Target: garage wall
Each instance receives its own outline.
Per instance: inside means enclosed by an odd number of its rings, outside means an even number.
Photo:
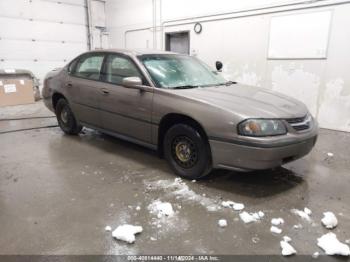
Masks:
[[[217,60],[221,60],[224,64],[223,74],[229,79],[248,84],[256,85],[275,90],[294,97],[304,102],[312,113],[317,117],[321,127],[350,132],[350,75],[346,73],[350,67],[350,31],[347,27],[350,23],[350,1],[323,0],[319,1],[260,1],[256,0],[240,1],[220,0],[216,1],[202,0],[194,0],[190,1],[182,0],[175,1],[167,0],[131,0],[127,1],[117,0],[107,0],[106,5],[107,28],[110,35],[109,39],[111,47],[144,48],[164,49],[164,36],[165,32],[190,31],[190,52],[211,65]],[[281,58],[269,57],[269,47],[272,19],[289,15],[292,19],[282,19],[289,22],[285,27],[298,26],[302,28],[305,23],[305,19],[300,19],[302,14],[318,14],[324,12],[330,12],[330,23],[319,22],[325,26],[316,26],[315,30],[329,30],[327,37],[326,50],[319,50],[317,46],[311,48],[308,40],[296,41],[296,45],[300,45],[299,50],[313,50],[314,54],[309,57],[302,57],[294,56]],[[194,32],[193,27],[196,22],[200,22],[203,27],[202,33],[198,34]]]
[[[38,77],[42,79],[47,72],[55,68],[64,66],[71,59],[80,53],[88,49],[87,22],[85,0],[62,0],[58,1],[44,0],[0,0],[0,68],[5,68],[26,69],[30,70]]]

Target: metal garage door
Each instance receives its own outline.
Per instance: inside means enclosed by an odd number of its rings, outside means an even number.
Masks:
[[[45,74],[51,69],[65,65],[68,61],[80,53],[88,49],[86,8],[84,0],[62,0],[58,1],[48,0],[0,0],[0,68],[7,69],[27,69],[32,71],[36,76],[42,79]]]

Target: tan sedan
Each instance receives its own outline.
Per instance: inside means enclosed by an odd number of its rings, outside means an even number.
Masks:
[[[309,153],[316,141],[318,129],[316,122],[302,103],[294,99],[272,91],[227,81],[218,73],[196,58],[185,55],[158,51],[104,50],[84,53],[76,58],[63,68],[49,73],[44,82],[43,95],[45,103],[49,109],[56,113],[58,122],[62,130],[68,134],[78,134],[84,126],[157,150],[165,157],[176,174],[189,179],[199,178],[207,174],[214,168],[220,168],[243,171],[269,169],[299,158]]]

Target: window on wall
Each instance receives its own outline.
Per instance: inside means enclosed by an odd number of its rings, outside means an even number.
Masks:
[[[327,56],[327,50],[330,27],[330,24],[332,13],[331,11],[324,11],[320,12],[317,12],[293,14],[273,17],[271,18],[270,29],[270,34],[268,56],[269,59],[325,59]]]
[[[81,77],[93,80],[99,80],[100,76],[101,69],[104,57],[104,55],[102,54],[91,54],[80,58],[80,59],[77,64],[74,74],[75,75],[79,77]]]
[[[104,81],[119,85],[122,85],[123,79],[127,77],[140,77],[142,80],[142,76],[134,63],[129,59],[125,57],[117,55],[109,55],[106,60],[105,71],[103,74],[103,79]]]

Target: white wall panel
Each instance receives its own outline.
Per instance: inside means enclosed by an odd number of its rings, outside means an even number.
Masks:
[[[97,0],[93,0],[91,1],[92,19],[91,23],[92,22],[94,26],[103,27],[107,26],[106,25],[105,10],[105,3],[101,1]]]
[[[270,34],[268,57],[274,59],[299,59],[312,58],[319,59],[327,57],[327,50],[329,38],[329,33],[331,18],[331,11],[325,11],[321,12],[310,12],[301,14],[276,16],[271,18],[270,27]]]
[[[49,22],[35,21],[30,21],[18,19],[10,18],[12,19],[0,17],[0,25],[2,29],[0,32],[0,37],[7,39],[32,39],[36,40],[57,41],[62,42],[60,41],[77,42],[86,43],[87,35],[87,30],[86,26],[82,25],[70,24],[53,24]]]
[[[144,49],[144,48],[148,49],[153,47],[153,33],[151,29],[144,29],[146,30],[142,30],[133,32],[134,31],[129,32],[126,34],[125,43],[125,47],[128,48],[135,48]]]
[[[0,68],[8,67],[29,70],[42,80],[45,74],[52,69],[65,64],[71,59],[81,53],[87,50],[87,20],[85,2],[84,0],[64,0],[60,1],[42,0],[0,0]]]
[[[28,0],[0,0],[0,16],[4,16],[20,18],[27,20],[31,19],[38,20],[47,20],[55,22],[72,23],[80,24],[85,26],[85,9],[83,5],[68,5],[61,3],[62,4],[57,3],[61,1],[52,2],[39,0],[33,0],[32,2]]]
[[[73,58],[81,52],[86,47],[86,43],[70,43],[48,42],[39,41],[39,42],[28,41],[8,40],[1,40],[0,57],[1,60],[29,60],[41,62],[43,60],[57,60],[62,61],[66,60],[68,61]]]

